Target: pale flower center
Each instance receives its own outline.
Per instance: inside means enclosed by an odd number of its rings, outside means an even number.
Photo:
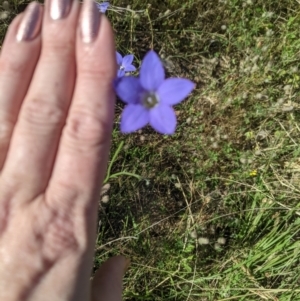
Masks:
[[[150,109],[154,107],[158,104],[159,100],[157,95],[155,93],[147,92],[149,93],[145,93],[142,98],[142,104],[148,109]]]
[[[125,67],[122,65],[120,65],[119,68],[119,70],[125,70]]]

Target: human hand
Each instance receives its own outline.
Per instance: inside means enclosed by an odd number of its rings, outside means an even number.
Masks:
[[[24,13],[16,17],[10,26],[1,52],[0,63],[0,224],[0,300],[6,301],[67,300],[103,300],[110,301],[121,300],[122,277],[127,263],[123,256],[112,258],[100,268],[91,287],[89,281],[96,233],[98,198],[107,162],[113,121],[114,95],[111,84],[116,74],[115,49],[112,29],[107,19],[99,14],[92,0],[86,0],[82,6],[75,0],[46,0],[44,9],[38,3],[31,3]]]

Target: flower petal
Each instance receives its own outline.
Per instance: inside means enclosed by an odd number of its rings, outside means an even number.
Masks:
[[[129,133],[138,130],[148,124],[149,120],[149,112],[144,106],[140,105],[128,104],[124,109],[122,113],[121,120],[121,125],[120,123],[122,133]]]
[[[115,91],[119,98],[120,98],[126,103],[128,103],[135,104],[139,102],[142,89],[138,78],[131,76],[126,76],[121,78],[118,82],[115,87]]]
[[[125,70],[123,70],[119,69],[117,72],[117,77],[120,78],[124,76],[125,76]]]
[[[175,131],[177,122],[175,113],[172,107],[169,106],[164,104],[160,104],[150,110],[150,125],[158,132],[162,134],[173,134]]]
[[[118,65],[120,66],[122,63],[122,59],[123,61],[122,55],[118,52],[116,52],[116,60]]]
[[[124,71],[127,72],[132,72],[136,71],[136,67],[132,65],[129,65],[125,67]]]
[[[96,4],[98,8],[101,13],[105,13],[110,5],[109,2],[104,2],[100,3],[96,3]]]
[[[190,92],[194,89],[195,85],[193,82],[187,79],[181,78],[169,78],[164,81],[159,88],[158,87],[157,93],[161,102],[168,105],[175,105],[179,103],[190,94]]]
[[[140,78],[141,84],[143,88],[149,91],[156,91],[157,88],[161,85],[164,80],[165,76],[164,68],[160,59],[156,52],[152,50],[150,50],[145,56],[141,66],[140,74]]]
[[[128,54],[130,55],[125,55],[122,61],[122,66],[126,69],[127,66],[132,64],[134,57],[132,54]]]

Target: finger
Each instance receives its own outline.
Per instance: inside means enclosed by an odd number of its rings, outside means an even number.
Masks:
[[[112,87],[112,83],[116,73],[115,50],[113,33],[110,23],[104,15],[99,19],[100,15],[93,0],[86,0],[83,5],[80,19],[81,29],[78,33],[77,42],[77,77],[76,86],[66,125],[64,129],[53,173],[47,193],[51,195],[56,194],[56,199],[51,200],[61,208],[62,204],[68,208],[75,205],[92,207],[93,223],[96,219],[96,201],[106,168],[110,143],[113,122],[114,102],[114,95]],[[94,33],[94,38],[90,40],[90,33]],[[89,28],[90,24],[94,27],[97,23],[97,30],[95,27]]]
[[[117,256],[109,259],[100,267],[96,273],[92,282],[92,301],[122,301],[122,283],[123,277],[129,265],[129,260],[122,256]]]
[[[3,45],[0,58],[0,89],[1,93],[0,98],[0,170],[2,169],[6,156],[14,126],[16,122],[21,105],[26,93],[36,65],[39,56],[41,44],[40,31],[43,11],[41,6],[37,3],[33,1],[27,8],[23,14],[16,17],[10,26]]]
[[[79,2],[70,0],[47,0],[45,4],[45,10],[42,33],[42,50],[32,81],[22,106],[12,139],[6,162],[2,172],[8,183],[16,192],[14,199],[18,202],[18,194],[23,199],[31,199],[44,191],[51,174],[59,140],[72,96],[75,79],[75,52],[76,30],[79,8]],[[23,184],[26,177],[26,185]]]

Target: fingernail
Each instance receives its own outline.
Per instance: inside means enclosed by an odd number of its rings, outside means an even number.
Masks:
[[[71,1],[73,0],[50,0],[50,17],[54,20],[58,20],[66,17],[68,14],[71,8]]]
[[[16,37],[17,41],[28,41],[34,39],[39,33],[40,32],[42,16],[41,9],[40,5],[36,2],[31,2],[27,7],[24,13],[24,15],[19,25],[19,26]]]
[[[96,36],[97,38],[100,22],[100,13],[97,7],[95,2],[92,0],[84,0],[84,2],[82,7],[81,24],[80,22],[81,30],[81,37],[83,42],[86,43],[90,43],[95,40]]]

